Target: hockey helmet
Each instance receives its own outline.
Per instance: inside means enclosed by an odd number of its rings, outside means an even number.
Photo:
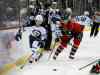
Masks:
[[[58,3],[56,2],[52,2],[52,4],[56,5]]]
[[[43,22],[43,16],[42,15],[38,15],[35,17],[35,21],[36,25],[41,25]]]
[[[67,14],[72,14],[72,9],[70,8],[68,8],[65,10]]]
[[[36,7],[33,5],[29,5],[29,8],[34,9]]]
[[[87,16],[89,16],[89,12],[88,11],[84,11],[84,15]]]

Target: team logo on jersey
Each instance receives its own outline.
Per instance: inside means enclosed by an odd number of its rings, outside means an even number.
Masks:
[[[33,30],[32,33],[33,36],[36,37],[40,37],[41,36],[41,32],[37,30]]]

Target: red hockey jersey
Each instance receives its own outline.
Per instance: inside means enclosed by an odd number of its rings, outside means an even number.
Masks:
[[[84,27],[77,23],[73,22],[69,22],[67,23],[61,22],[61,26],[66,30],[69,30],[73,32],[83,32]]]

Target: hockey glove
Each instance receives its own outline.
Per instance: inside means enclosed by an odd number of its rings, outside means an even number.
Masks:
[[[22,34],[21,30],[19,30],[15,37],[16,42],[17,41],[20,41],[22,38]]]

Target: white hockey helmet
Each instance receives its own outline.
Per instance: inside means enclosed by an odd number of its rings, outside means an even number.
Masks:
[[[72,14],[72,9],[71,8],[67,8],[65,11],[67,12],[65,13]]]
[[[43,22],[43,16],[42,15],[38,15],[35,17],[35,21],[36,25],[41,25]]]
[[[56,2],[52,2],[52,4],[56,5],[58,3]]]
[[[33,5],[29,5],[29,8],[34,9],[36,7]]]
[[[88,11],[84,11],[84,15],[87,16],[89,16],[89,12]]]

